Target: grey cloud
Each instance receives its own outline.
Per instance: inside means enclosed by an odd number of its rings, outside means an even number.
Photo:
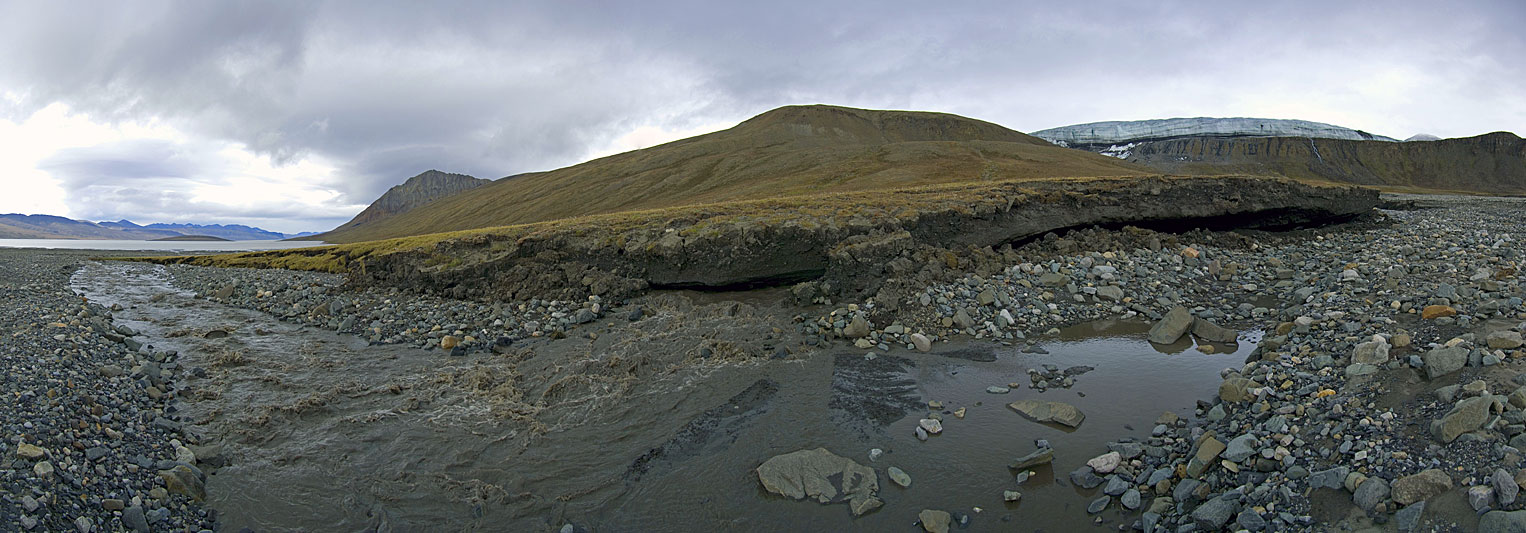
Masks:
[[[1246,101],[1268,94],[1333,110],[1330,116],[1283,116],[1333,122],[1402,138],[1419,130],[1450,136],[1522,128],[1526,108],[1514,89],[1526,83],[1520,57],[1526,56],[1526,7],[1515,1],[1479,2],[1441,10],[1432,2],[1394,2],[1377,5],[1294,2],[1207,9],[1193,2],[1111,2],[1064,5],[1034,2],[752,2],[452,2],[163,2],[103,3],[5,3],[0,35],[0,89],[25,95],[22,105],[4,111],[18,117],[58,100],[101,119],[163,119],[196,136],[241,142],[282,162],[317,154],[344,170],[329,186],[341,193],[340,203],[365,203],[405,177],[432,167],[490,178],[572,164],[638,126],[651,125],[676,130],[719,121],[735,121],[780,105],[810,103],[950,111],[1027,131],[1087,121],[1212,114],[1246,115],[1256,108]],[[1434,79],[1402,100],[1377,102],[1366,94],[1389,89],[1387,80],[1358,78],[1364,64],[1378,70],[1392,64]]]

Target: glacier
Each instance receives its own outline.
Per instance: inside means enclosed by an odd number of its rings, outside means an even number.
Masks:
[[[1301,120],[1246,118],[1217,118],[1199,117],[1128,121],[1112,121],[1073,125],[1032,132],[1031,135],[1047,140],[1057,145],[1078,148],[1120,147],[1132,143],[1183,137],[1206,136],[1301,137],[1355,140],[1372,140],[1398,142],[1394,139],[1340,126]]]

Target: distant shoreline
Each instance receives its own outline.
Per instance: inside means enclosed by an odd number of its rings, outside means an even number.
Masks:
[[[210,241],[233,242],[229,239],[213,236],[201,235],[180,235],[178,236],[166,237],[155,239],[151,239],[151,241]]]

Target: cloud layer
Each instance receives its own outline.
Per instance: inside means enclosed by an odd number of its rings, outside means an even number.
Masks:
[[[1480,2],[1442,9],[1434,3],[1390,3],[1370,7],[1311,2],[1209,10],[1196,3],[1119,3],[1069,7],[1027,2],[749,3],[458,2],[443,6],[410,2],[186,2],[78,3],[0,2],[0,119],[19,125],[53,104],[110,128],[152,124],[175,133],[149,139],[127,134],[97,145],[49,148],[31,159],[63,189],[76,216],[101,218],[124,200],[143,206],[197,206],[198,216],[291,216],[277,207],[221,201],[215,192],[274,172],[269,186],[300,184],[288,205],[311,211],[304,223],[332,225],[407,176],[432,168],[491,178],[554,167],[728,125],[779,105],[807,103],[949,111],[1028,131],[1081,122],[1189,116],[1248,116],[1318,120],[1400,138],[1423,132],[1451,137],[1522,128],[1526,121],[1524,7],[1518,2]]]

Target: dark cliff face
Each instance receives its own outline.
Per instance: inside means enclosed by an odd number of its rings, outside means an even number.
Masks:
[[[476,178],[468,175],[448,173],[435,170],[430,170],[413,177],[401,184],[391,188],[352,220],[340,226],[335,230],[354,227],[384,219],[410,210],[438,199],[476,188],[491,182],[491,180]]]
[[[1141,143],[1131,148],[1127,160],[1171,173],[1196,174],[1260,174],[1378,186],[1503,194],[1526,194],[1526,141],[1510,133],[1498,132],[1474,137],[1417,142],[1358,141],[1291,137],[1191,137]]]

